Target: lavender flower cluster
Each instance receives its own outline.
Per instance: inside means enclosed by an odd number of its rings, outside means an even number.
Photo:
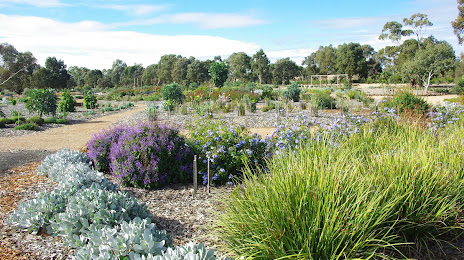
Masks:
[[[118,141],[120,135],[127,131],[130,127],[123,125],[119,125],[112,128],[102,131],[97,134],[94,134],[90,140],[87,144],[88,151],[87,153],[88,155],[94,163],[98,171],[109,173],[110,171],[110,157],[109,157],[111,145]]]
[[[96,165],[105,166],[107,162],[111,171],[114,176],[118,178],[122,185],[149,189],[158,188],[170,183],[178,183],[190,181],[192,177],[192,170],[193,152],[182,137],[178,135],[178,131],[165,126],[161,126],[151,122],[147,122],[134,126],[120,126],[103,132],[93,137],[89,146],[89,155],[94,161]]]

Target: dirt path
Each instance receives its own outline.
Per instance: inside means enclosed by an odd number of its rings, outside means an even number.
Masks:
[[[83,123],[48,129],[44,131],[25,136],[7,137],[0,137],[0,152],[9,152],[23,150],[39,150],[56,151],[67,148],[73,150],[79,150],[88,142],[93,134],[111,126],[112,124],[125,117],[137,112],[144,110],[145,105],[139,104],[132,110],[97,118],[93,120]]]

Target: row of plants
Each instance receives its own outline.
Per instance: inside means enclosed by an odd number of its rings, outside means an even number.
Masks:
[[[173,246],[169,234],[164,230],[159,230],[151,220],[151,215],[146,206],[124,192],[117,190],[115,185],[107,180],[102,173],[92,168],[90,158],[85,154],[74,151],[63,150],[46,157],[38,168],[39,174],[47,176],[59,185],[52,191],[39,193],[35,199],[23,203],[18,206],[10,217],[7,222],[15,228],[27,230],[39,234],[45,234],[59,237],[67,245],[76,249],[73,259],[154,259],[158,260],[171,259],[221,259],[214,255],[214,250],[208,250],[201,244],[197,245],[190,243],[185,246]]]
[[[307,114],[301,113],[292,120],[286,120],[281,114],[277,114],[278,123],[272,135],[266,139],[261,138],[256,134],[250,135],[249,131],[243,127],[235,126],[228,126],[225,121],[208,116],[198,117],[188,126],[188,132],[186,140],[179,136],[178,131],[164,126],[158,126],[155,122],[151,121],[134,126],[117,126],[93,136],[87,145],[90,156],[95,163],[99,170],[114,174],[125,185],[146,188],[158,188],[173,182],[191,182],[191,174],[193,153],[198,155],[200,164],[198,168],[200,177],[206,184],[208,165],[211,172],[212,184],[217,185],[232,184],[233,180],[242,178],[242,169],[246,165],[252,168],[264,165],[266,160],[283,149],[296,149],[312,138],[325,138],[336,144],[340,138],[358,133],[363,125],[375,123],[381,125],[386,118],[398,118],[397,113],[403,113],[407,110],[416,113],[422,113],[422,107],[415,104],[423,104],[423,100],[415,96],[411,98],[408,93],[399,92],[392,100],[382,103],[379,112],[374,112],[371,116],[355,115],[346,115],[335,120],[330,124],[318,124],[314,121],[309,121]],[[456,104],[445,103],[436,107],[421,119],[428,123],[428,128],[435,131],[457,120],[463,112],[462,107]],[[149,106],[147,110],[150,117],[156,117],[156,108]],[[166,165],[162,163],[170,161],[171,165]],[[384,106],[391,103],[392,107]]]

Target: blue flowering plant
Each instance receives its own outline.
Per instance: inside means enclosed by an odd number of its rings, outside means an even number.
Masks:
[[[180,183],[187,182],[192,180],[192,171],[193,153],[190,147],[186,143],[184,138],[180,136],[177,130],[150,122],[145,122],[133,127],[129,127],[120,135],[118,140],[111,145],[110,152],[110,165],[112,173],[120,181],[122,185],[148,189],[155,189],[171,183]]]
[[[191,145],[198,157],[198,173],[203,179],[203,184],[207,184],[207,170],[208,160],[210,163],[210,170],[211,184],[216,185],[233,184],[233,180],[242,178],[242,170],[245,165],[253,168],[259,165],[264,165],[265,161],[266,141],[255,134],[251,135],[249,131],[243,126],[229,126],[223,119],[215,119],[195,118],[194,123],[189,126],[189,138]]]
[[[428,114],[431,122],[430,123],[431,130],[435,132],[439,129],[443,128],[447,125],[452,124],[461,119],[464,114],[464,107],[457,103],[453,103],[445,102],[440,105],[434,107]]]

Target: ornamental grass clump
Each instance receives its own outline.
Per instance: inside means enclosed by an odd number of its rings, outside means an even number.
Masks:
[[[111,145],[109,158],[112,174],[118,178],[122,185],[150,189],[156,189],[172,183],[182,183],[192,181],[193,163],[193,152],[182,137],[178,133],[178,131],[167,126],[161,126],[150,122],[146,122],[134,127],[129,127],[120,135],[118,140]]]
[[[202,176],[204,186],[207,182],[207,173],[208,159],[210,163],[210,169],[211,183],[215,185],[233,184],[233,180],[242,178],[242,169],[246,163],[253,166],[265,165],[266,151],[266,141],[262,139],[256,134],[251,135],[244,127],[227,126],[223,120],[217,119],[197,118],[189,127],[189,138],[195,151],[198,156],[198,174]]]
[[[454,236],[461,228],[458,221],[463,212],[461,206],[464,201],[464,154],[462,150],[464,146],[464,121],[459,120],[445,129],[438,140],[435,133],[400,122],[390,120],[384,128],[369,124],[359,128],[359,133],[340,138],[337,147],[329,142],[308,142],[295,150],[282,150],[283,155],[274,157],[269,163],[266,170],[253,171],[249,168],[244,172],[248,178],[228,197],[224,198],[216,226],[216,234],[224,243],[224,250],[239,257],[262,259],[292,258],[296,259],[389,258],[396,255],[403,259],[416,246],[434,240],[446,233]]]

